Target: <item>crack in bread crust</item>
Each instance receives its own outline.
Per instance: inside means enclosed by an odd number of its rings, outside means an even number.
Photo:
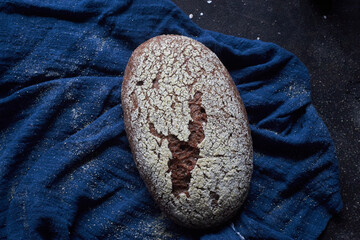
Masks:
[[[156,202],[173,220],[188,227],[202,228],[216,225],[234,215],[243,203],[249,188],[252,171],[252,145],[246,113],[239,94],[229,74],[216,55],[200,43],[187,37],[171,35],[163,35],[151,39],[139,46],[132,55],[127,66],[122,87],[122,100],[126,129],[135,162],[143,179]]]
[[[192,118],[188,125],[188,128],[190,132],[189,141],[181,141],[174,135],[166,136],[156,131],[153,123],[149,122],[149,128],[151,133],[155,136],[162,139],[160,140],[167,139],[169,143],[168,146],[172,154],[172,158],[168,162],[169,171],[171,171],[172,189],[172,193],[178,198],[180,193],[185,193],[188,198],[190,193],[188,192],[191,176],[191,172],[194,168],[197,161],[200,158],[198,145],[205,137],[202,123],[207,121],[207,118],[205,110],[201,105],[201,99],[202,93],[199,91],[195,93],[194,98],[189,101],[190,114]]]

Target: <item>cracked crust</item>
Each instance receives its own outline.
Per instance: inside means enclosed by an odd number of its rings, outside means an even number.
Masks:
[[[204,228],[217,225],[233,216],[245,200],[249,188],[252,171],[252,145],[249,126],[244,106],[235,85],[228,72],[215,54],[202,44],[187,37],[174,35],[162,35],[151,39],[139,46],[132,55],[126,68],[122,86],[122,104],[124,111],[125,126],[136,165],[152,196],[163,211],[178,224],[193,228]]]

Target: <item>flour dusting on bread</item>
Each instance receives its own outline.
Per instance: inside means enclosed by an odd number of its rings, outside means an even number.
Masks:
[[[245,110],[239,94],[228,72],[215,54],[202,44],[187,37],[172,35],[163,35],[151,39],[138,47],[134,52],[126,69],[122,89],[122,101],[126,127],[134,158],[141,175],[159,206],[176,222],[189,227],[206,227],[218,224],[232,216],[240,207],[244,200],[248,191],[252,170],[252,146],[249,128]]]

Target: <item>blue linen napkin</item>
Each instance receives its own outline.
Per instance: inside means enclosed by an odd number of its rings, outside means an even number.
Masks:
[[[309,76],[305,67],[295,56],[274,44],[233,37],[201,29],[196,25],[170,1],[114,0],[53,1],[49,0],[0,1],[0,239],[237,239],[316,239],[324,229],[329,219],[342,208],[338,176],[338,166],[333,143],[326,127],[311,104]],[[179,34],[191,37],[203,43],[217,54],[229,71],[243,99],[250,121],[254,146],[254,171],[249,194],[243,207],[231,221],[211,230],[191,231],[175,225],[162,214],[151,198],[135,167],[124,130],[123,113],[120,98],[122,78],[127,62],[133,50],[145,40],[161,34]]]

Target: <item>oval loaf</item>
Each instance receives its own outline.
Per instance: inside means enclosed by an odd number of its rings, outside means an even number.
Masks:
[[[192,228],[205,228],[217,225],[233,216],[243,203],[248,191],[252,172],[252,144],[247,116],[239,93],[228,72],[215,54],[202,44],[187,37],[174,35],[162,35],[153,38],[140,45],[133,53],[126,68],[122,86],[122,102],[126,131],[136,165],[148,189],[158,205],[170,218],[179,224]]]

